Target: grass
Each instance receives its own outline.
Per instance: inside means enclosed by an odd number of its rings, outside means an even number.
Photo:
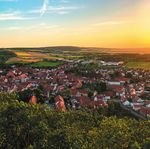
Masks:
[[[53,61],[40,61],[42,62],[38,62],[30,64],[29,66],[34,67],[41,67],[45,68],[52,67],[57,67],[62,63],[55,61],[57,62]]]
[[[133,68],[137,69],[141,68],[139,69],[150,69],[150,62],[129,62],[124,66],[128,68]]]
[[[47,61],[33,62],[35,63],[31,62],[33,63],[29,62],[19,61],[17,62],[8,62],[5,64],[9,65],[13,65],[24,66],[28,67],[43,68],[47,68],[52,67],[50,68],[55,67],[59,67],[57,66],[61,65],[61,62],[55,61]]]
[[[29,64],[29,62],[21,61],[13,61],[15,62],[11,61],[10,62],[8,61],[7,60],[6,64],[11,65],[17,65],[21,64],[24,65]]]

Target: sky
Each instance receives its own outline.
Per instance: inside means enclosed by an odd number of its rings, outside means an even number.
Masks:
[[[123,48],[150,48],[150,0],[0,0],[0,47],[33,47],[56,46],[81,46],[88,47]]]

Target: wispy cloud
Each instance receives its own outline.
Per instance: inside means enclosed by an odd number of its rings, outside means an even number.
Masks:
[[[40,11],[40,14],[43,15],[47,12],[45,11],[48,11],[49,4],[49,0],[44,0],[42,7]]]
[[[11,13],[0,13],[0,21],[4,21],[13,20],[27,20],[32,18],[29,18],[21,16],[19,12],[13,12]]]
[[[66,14],[71,12],[72,11],[77,10],[82,8],[84,7],[72,6],[60,6],[56,7],[52,6],[50,6],[45,8],[38,10],[39,9],[30,11],[30,13],[38,13],[42,15],[46,14],[44,13],[49,13],[62,14]]]
[[[50,0],[44,0],[42,5],[41,8],[29,11],[29,13],[37,13],[41,15],[42,16],[47,13],[64,14],[66,14],[72,11],[77,10],[82,8],[84,7],[78,6],[54,6],[50,5]],[[70,1],[66,0],[60,0],[60,3],[67,3]]]

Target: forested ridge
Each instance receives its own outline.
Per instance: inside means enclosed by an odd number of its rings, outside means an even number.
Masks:
[[[14,94],[0,93],[0,148],[13,149],[142,149],[150,149],[150,121],[145,121],[139,120],[129,117],[123,117],[121,118],[117,116],[105,116],[102,112],[89,109],[78,110],[78,111],[69,110],[65,112],[58,112],[60,111],[50,109],[48,106],[39,104],[35,105],[18,101],[18,97]]]

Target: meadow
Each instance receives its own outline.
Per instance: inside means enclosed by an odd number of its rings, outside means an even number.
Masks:
[[[74,47],[53,47],[49,48],[39,48],[31,49],[33,48],[21,49],[7,49],[10,51],[2,51],[2,53],[0,53],[0,59],[2,59],[5,55],[6,57],[6,52],[8,52],[7,54],[8,58],[5,60],[6,64],[11,65],[23,65],[31,67],[55,67],[59,66],[60,61],[67,60],[65,59],[75,60],[82,59],[89,60],[93,59],[95,60],[114,61],[124,61],[125,63],[124,67],[127,68],[133,68],[138,69],[136,68],[146,69],[150,69],[150,54],[132,54],[126,53],[122,54],[106,53],[102,49],[88,48],[87,49]],[[102,53],[97,53],[98,51]],[[94,51],[98,50],[97,51],[97,52]]]
[[[6,64],[10,66],[14,65],[19,66],[33,67],[38,68],[47,68],[52,67],[50,68],[55,67],[59,67],[57,66],[61,65],[62,62],[58,61],[50,61],[52,60],[48,61],[42,60],[44,61],[32,62],[21,61],[13,62],[7,62]]]
[[[129,62],[124,66],[128,68],[142,69],[150,69],[150,62]]]
[[[39,67],[40,69],[40,67],[44,68],[53,67],[58,67],[61,63],[57,61],[40,61],[42,62],[31,63],[33,64],[28,64],[28,66],[33,67]]]

